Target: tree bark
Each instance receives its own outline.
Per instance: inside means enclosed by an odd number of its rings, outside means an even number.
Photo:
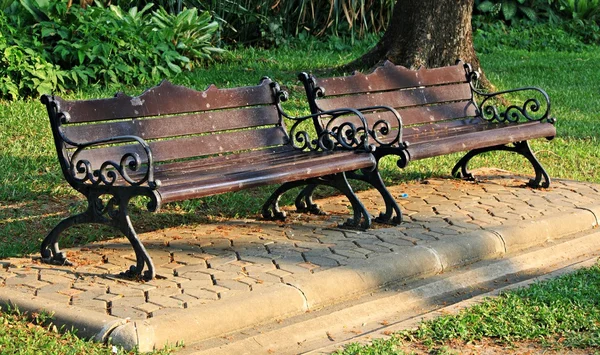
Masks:
[[[480,70],[480,63],[473,46],[473,38],[471,20],[474,0],[397,0],[391,20],[386,31],[380,41],[368,53],[343,67],[348,70],[361,69],[377,66],[387,59],[398,65],[413,69],[424,67],[431,68],[452,65],[459,59],[471,64],[474,68]],[[483,73],[479,84],[489,88],[489,82]]]

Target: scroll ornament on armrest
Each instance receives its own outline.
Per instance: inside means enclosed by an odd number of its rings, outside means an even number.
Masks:
[[[473,92],[483,98],[477,108],[481,114],[482,118],[490,122],[504,123],[529,122],[537,121],[542,122],[555,123],[556,119],[550,116],[551,103],[548,95],[543,89],[536,87],[525,87],[491,93],[485,93],[475,88],[474,83],[479,79],[479,73],[472,70],[468,64],[466,64],[469,82]],[[506,94],[517,93],[519,92],[531,92],[533,96],[524,101],[521,105],[517,104],[512,104],[505,108],[500,107],[491,101]]]
[[[375,146],[369,143],[369,133],[367,120],[358,110],[346,108],[326,111],[305,116],[297,117],[291,116],[286,113],[281,106],[281,102],[284,102],[288,100],[287,92],[281,90],[278,84],[273,83],[272,87],[277,98],[277,108],[282,116],[294,122],[290,130],[290,134],[292,146],[297,150],[326,151],[331,151],[337,148],[341,148],[347,150],[354,150],[371,152],[375,150]],[[311,133],[307,130],[306,125],[312,126],[313,122],[323,116],[330,117],[326,127],[318,128],[316,134],[316,138],[311,138]],[[355,115],[360,123],[359,125],[344,119],[350,117],[347,115]]]
[[[119,179],[119,177],[131,186],[140,186],[146,183],[152,189],[157,189],[160,185],[160,180],[154,180],[154,166],[152,153],[148,144],[144,139],[132,135],[118,136],[86,143],[80,143],[74,142],[64,136],[61,131],[61,137],[64,142],[72,146],[77,148],[70,158],[70,163],[69,168],[71,175],[76,182],[81,183],[89,182],[93,185],[100,185],[113,186]],[[98,168],[93,167],[89,160],[83,159],[79,159],[80,154],[87,149],[93,147],[119,143],[138,143],[142,148],[146,155],[146,162],[147,166],[144,174],[139,174],[132,177],[130,174],[140,172],[144,163],[138,152],[127,152],[121,156],[119,163],[111,160],[103,162]]]

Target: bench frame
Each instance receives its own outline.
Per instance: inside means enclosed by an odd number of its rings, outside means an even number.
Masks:
[[[41,255],[44,262],[62,265],[72,265],[59,247],[59,239],[62,232],[71,226],[87,223],[99,223],[115,228],[125,235],[135,250],[136,263],[120,275],[129,278],[141,278],[148,280],[156,277],[156,269],[149,254],[137,235],[129,216],[129,201],[136,196],[145,196],[150,200],[146,207],[151,212],[159,210],[163,201],[160,193],[162,184],[155,176],[156,164],[150,144],[141,137],[130,135],[117,136],[81,143],[72,140],[64,135],[62,126],[71,120],[69,112],[62,109],[61,105],[83,103],[91,106],[108,103],[114,105],[119,112],[119,102],[139,104],[151,98],[169,101],[173,90],[183,90],[185,94],[204,95],[217,88],[213,86],[201,92],[164,82],[134,98],[118,92],[113,99],[66,101],[52,95],[42,95],[41,102],[46,105],[61,169],[67,182],[87,199],[87,208],[84,212],[65,218],[50,231],[41,244]],[[289,97],[278,84],[265,77],[256,88],[269,84],[278,114],[280,127],[285,128],[283,117],[294,121],[287,143],[301,155],[308,151],[315,154],[332,154],[330,159],[336,159],[335,152],[351,151],[369,156],[373,164],[367,168],[366,163],[354,168],[346,166],[343,171],[332,171],[316,177],[296,176],[286,176],[283,184],[272,193],[263,206],[262,213],[265,218],[285,219],[285,213],[279,210],[278,202],[281,195],[291,188],[307,185],[311,186],[326,185],[336,188],[348,198],[353,208],[353,215],[344,226],[356,228],[369,228],[371,224],[370,216],[348,183],[346,173],[359,170],[368,175],[377,168],[372,153],[374,149],[368,138],[365,119],[359,111],[351,109],[332,110],[300,117],[292,117],[284,112],[280,104]],[[121,143],[134,143],[140,146],[146,157],[141,157],[139,152],[131,151],[124,153],[119,161],[108,160],[97,166],[79,155],[87,149],[101,145]],[[315,138],[311,140],[311,134],[302,129],[302,122],[327,114],[333,123],[341,117],[346,118],[348,114],[354,115],[361,124],[334,124],[335,127],[344,126],[344,130],[320,130]],[[259,182],[249,187],[276,183],[277,182]],[[381,185],[380,189],[388,191]],[[126,115],[118,117],[131,117]]]
[[[473,102],[476,106],[476,115],[489,123],[510,124],[524,122],[556,123],[556,119],[550,116],[551,103],[548,95],[543,89],[536,87],[525,87],[491,93],[485,93],[476,88],[476,83],[480,76],[479,72],[473,70],[471,65],[458,60],[456,65],[464,68],[466,81],[470,87]],[[513,142],[509,142],[513,145],[501,144],[472,149],[461,159],[457,163],[452,170],[452,176],[473,180],[473,176],[468,169],[468,162],[477,155],[494,150],[515,152],[524,156],[532,165],[535,171],[535,177],[528,182],[529,187],[549,187],[551,181],[549,176],[531,150],[527,138]],[[389,123],[385,120],[377,121],[382,128],[374,127],[369,131],[370,138],[378,144],[375,154],[378,159],[387,155],[396,155],[400,157],[397,165],[402,169],[412,160],[409,147],[412,142],[404,140],[403,132],[404,126],[397,110],[389,106],[374,106],[370,107],[356,107],[356,109],[365,114],[379,110],[389,110],[400,123],[394,139],[383,144],[377,138],[378,133],[388,133]],[[314,75],[304,72],[299,75],[299,80],[303,83],[311,112],[316,113],[323,111],[318,100],[326,96],[326,88],[318,85],[319,81]],[[539,93],[543,99],[543,103],[537,98],[528,99],[521,105],[512,104],[502,110],[494,100],[504,95],[523,91],[533,91]],[[370,74],[355,73],[351,76],[344,78],[365,77],[376,75],[378,71],[391,70],[410,71],[405,68],[387,61]],[[316,119],[314,123],[317,128],[321,125]],[[477,97],[482,98],[478,103]],[[550,140],[553,136],[545,137]],[[325,78],[329,79],[340,79],[338,78]],[[378,88],[373,88],[374,92]]]
[[[463,82],[470,87],[471,100],[474,105],[475,115],[490,124],[516,124],[520,122],[535,122],[555,124],[556,120],[550,116],[551,103],[549,97],[545,91],[537,87],[526,87],[492,93],[486,93],[477,89],[476,84],[480,74],[469,65],[458,60],[455,67],[462,67],[464,71]],[[327,98],[327,87],[318,85],[324,81],[333,85],[345,85],[343,94],[336,92],[335,95],[355,97],[379,92],[377,86],[378,80],[414,80],[415,85],[405,87],[410,90],[419,88],[418,80],[413,79],[429,69],[413,71],[387,61],[370,74],[355,73],[350,76],[342,77],[318,79],[313,75],[305,72],[299,74],[298,78],[303,83],[310,110],[313,114],[325,111],[319,104],[319,99]],[[358,110],[367,116],[387,112],[387,118],[391,117],[392,122],[385,118],[376,120],[368,130],[369,137],[377,146],[374,154],[378,162],[383,156],[392,155],[399,157],[397,164],[400,169],[406,167],[413,158],[411,154],[415,152],[411,146],[411,141],[404,134],[405,126],[400,112],[391,106],[380,105],[367,107],[351,107]],[[468,149],[457,148],[455,141],[453,147],[449,148],[453,152],[468,151],[456,164],[452,170],[452,176],[472,180],[476,179],[467,167],[471,159],[480,154],[492,151],[508,151],[517,153],[525,157],[534,168],[535,177],[526,184],[531,187],[549,187],[551,181],[549,175],[534,155],[528,142],[529,136],[515,141],[506,140],[499,143]],[[523,91],[534,92],[541,94],[542,101],[535,97],[526,100],[522,105],[510,105],[502,110],[494,100],[504,95]],[[397,215],[401,219],[400,209],[393,198],[380,191],[386,203],[386,211],[383,216]],[[303,201],[310,201],[315,187],[310,185],[297,196],[296,205],[303,206]],[[349,174],[350,178],[366,181],[377,188],[377,180],[381,178],[378,172],[376,177],[372,174],[368,177]],[[313,122],[317,131],[324,124],[317,118]],[[360,83],[361,88],[348,88],[355,82]],[[550,140],[554,137],[555,130],[545,137]],[[446,69],[438,67],[438,73]],[[385,136],[385,140],[378,139]],[[430,154],[432,156],[444,154]],[[346,102],[353,103],[351,99]]]

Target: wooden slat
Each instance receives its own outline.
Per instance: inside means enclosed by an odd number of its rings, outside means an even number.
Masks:
[[[270,184],[277,184],[289,181],[296,181],[340,172],[372,167],[377,163],[371,154],[356,154],[352,152],[339,151],[330,153],[313,153],[310,158],[291,165],[269,167],[263,170],[244,171],[227,175],[228,171],[216,172],[210,177],[199,177],[202,182],[192,180],[181,184],[167,185],[159,191],[164,202],[169,202],[235,191]]]
[[[149,142],[155,162],[183,159],[230,152],[249,150],[281,145],[287,143],[287,134],[282,127],[246,130],[240,131],[223,133],[218,135],[212,134],[201,136],[186,137],[177,139]],[[146,155],[140,145],[122,145],[88,150],[81,153],[80,158],[89,160],[96,168],[103,162],[108,160],[119,161],[121,156],[129,152],[137,152],[143,159]]]
[[[181,86],[174,85],[165,80],[157,86],[147,90],[139,96],[133,97],[118,93],[114,98],[79,101],[67,101],[55,96],[55,99],[59,105],[59,111],[67,112],[70,118],[68,123],[76,123],[161,115],[165,115],[177,113],[194,112],[274,103],[275,99],[270,85],[273,81],[266,79],[256,86],[225,89],[218,89],[214,84],[204,91],[198,91]]]
[[[427,69],[423,68],[416,71],[410,70],[404,67],[395,65],[388,61],[383,66],[379,67],[372,73],[366,75],[361,73],[356,73],[351,76],[346,76],[320,79],[316,79],[316,85],[325,88],[325,93],[327,97],[332,96],[380,91],[384,91],[423,86],[429,86],[442,85],[454,83],[464,83],[467,81],[465,69],[462,64],[439,68]]]
[[[80,143],[88,142],[111,137],[125,135],[134,135],[147,140],[177,136],[197,134],[278,124],[280,120],[277,108],[271,105],[220,111],[213,111],[196,114],[144,119],[129,119],[125,121],[101,123],[97,124],[71,125],[62,127],[63,133],[71,140]]]
[[[358,108],[381,105],[390,106],[397,109],[401,108],[454,101],[463,101],[471,98],[471,92],[469,84],[458,84],[452,85],[395,91],[380,92],[367,94],[353,95],[322,99],[318,101],[319,107],[323,110],[328,110],[347,107],[352,108]]]
[[[532,122],[508,126],[501,128],[486,130],[478,132],[467,133],[441,139],[433,139],[426,141],[409,145],[407,149],[411,157],[411,161],[463,151],[526,140],[538,138],[547,138],[554,137],[556,133],[555,126],[549,123]]]
[[[459,118],[474,117],[477,113],[477,109],[472,101],[463,101],[459,102],[443,103],[439,105],[430,105],[407,108],[397,110],[402,119],[404,128],[417,124],[433,123],[441,121],[458,119]],[[397,129],[398,122],[394,114],[389,111],[377,111],[379,112],[365,113],[364,115],[371,129],[376,122],[382,120],[387,121],[392,129]],[[339,117],[337,122],[350,122],[358,127],[362,126],[361,121],[354,115]],[[322,118],[321,123],[323,128],[330,119]]]
[[[187,181],[200,181],[216,174],[224,176],[228,175],[254,171],[259,172],[275,166],[282,168],[287,166],[291,167],[307,160],[313,160],[314,163],[319,164],[319,157],[315,158],[314,152],[289,151],[283,154],[279,153],[274,154],[262,151],[265,153],[256,159],[251,160],[247,159],[234,162],[226,162],[225,164],[217,157],[212,157],[206,158],[204,166],[197,166],[192,169],[173,169],[157,173],[156,177],[161,180],[165,184],[183,183]],[[247,157],[247,153],[242,153],[238,155],[241,158]]]

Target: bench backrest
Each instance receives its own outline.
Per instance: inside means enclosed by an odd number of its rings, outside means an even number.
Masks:
[[[258,86],[219,89],[211,85],[206,91],[197,91],[165,81],[138,96],[132,97],[121,93],[112,98],[91,100],[68,101],[55,96],[47,96],[41,100],[47,105],[59,153],[66,161],[76,148],[67,142],[82,144],[117,136],[138,136],[149,143],[155,163],[244,151],[265,149],[288,144],[288,136],[278,109],[279,92],[278,86],[268,78],[264,78]],[[77,160],[87,160],[96,169],[104,162],[111,160],[118,163],[124,154],[135,150],[143,160],[145,156],[143,148],[138,144],[108,144],[84,150],[78,155]],[[69,162],[60,162],[64,169]]]
[[[463,124],[478,114],[469,82],[468,71],[463,63],[447,67],[428,69],[410,70],[387,61],[384,65],[369,74],[355,73],[350,76],[335,77],[322,79],[303,74],[299,77],[304,83],[313,113],[338,108],[348,107],[357,109],[373,106],[389,106],[397,110],[402,118],[405,136],[417,127],[429,124],[434,124],[439,127],[450,127]],[[385,119],[392,127],[397,129],[397,120],[393,118],[392,113],[377,109],[374,113],[365,115],[371,125],[380,120]]]

